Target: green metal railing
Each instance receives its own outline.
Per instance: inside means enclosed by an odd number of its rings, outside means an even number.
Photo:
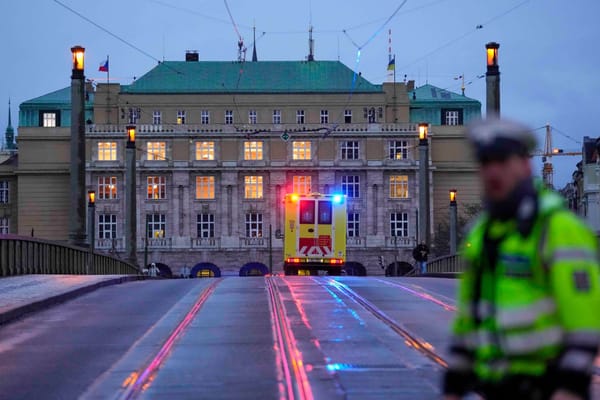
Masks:
[[[427,263],[427,268],[426,266],[427,273],[438,274],[455,274],[464,272],[465,267],[464,263],[458,254],[450,255],[439,257]]]
[[[106,255],[95,253],[91,254],[89,249],[82,248],[49,241],[13,235],[0,235],[0,277],[7,276],[30,274],[85,274],[104,275],[108,274],[127,275],[133,275],[141,273],[137,267],[122,260]]]

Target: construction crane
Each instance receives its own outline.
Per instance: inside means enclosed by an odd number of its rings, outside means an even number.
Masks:
[[[552,128],[550,124],[546,124],[545,129],[546,129],[544,146],[543,150],[538,150],[533,153],[533,156],[541,156],[543,164],[542,171],[543,182],[549,187],[553,187],[553,177],[554,171],[552,161],[552,156],[582,156],[582,151],[566,151],[561,148],[554,148],[552,144]]]
[[[235,21],[228,4],[226,0],[224,0],[224,2],[225,6],[230,18],[234,29],[238,37],[238,62],[244,62],[245,60],[247,48],[244,45],[244,41],[242,36]]]

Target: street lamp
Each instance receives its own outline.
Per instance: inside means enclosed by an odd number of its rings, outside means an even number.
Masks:
[[[127,261],[136,266],[137,266],[137,233],[136,229],[137,225],[136,194],[136,149],[135,145],[136,125],[128,125],[126,128],[127,141],[126,150],[126,159],[125,172],[126,176],[125,205],[126,220],[125,227],[125,247]]]
[[[87,265],[86,274],[89,274],[94,271],[94,261],[95,239],[95,208],[96,192],[93,190],[88,190],[88,224],[89,250],[88,261]]]
[[[429,123],[421,123],[418,125],[419,143],[419,216],[418,220],[419,234],[419,243],[424,244],[429,247],[430,243],[430,235],[429,220],[430,216],[429,207],[429,152],[428,133]]]
[[[452,188],[449,192],[450,204],[449,208],[450,214],[449,219],[450,217],[450,236],[449,240],[450,242],[450,254],[452,255],[456,254],[457,248],[457,190]]]
[[[500,75],[498,61],[498,50],[500,46],[497,42],[491,42],[486,44],[486,59],[487,63],[486,80],[486,112],[488,117],[493,116],[500,117]]]
[[[72,59],[71,92],[71,108],[70,173],[70,202],[69,225],[69,242],[74,245],[81,246],[85,246],[86,238],[85,217],[86,219],[85,192],[85,111],[84,105],[85,93],[84,60],[85,49],[79,46],[71,47]]]

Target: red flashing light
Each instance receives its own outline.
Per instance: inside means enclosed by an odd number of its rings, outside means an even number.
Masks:
[[[330,259],[327,261],[331,264],[341,264],[339,265],[343,264],[343,260],[341,259]]]
[[[287,257],[286,262],[291,263],[300,263],[301,261],[301,259],[299,258],[288,258]]]

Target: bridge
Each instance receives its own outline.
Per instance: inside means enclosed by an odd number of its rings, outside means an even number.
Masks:
[[[49,308],[22,315],[20,319],[0,325],[0,351],[3,370],[0,391],[9,398],[71,398],[94,399],[114,398],[331,399],[439,399],[439,379],[446,366],[449,325],[456,309],[455,294],[457,280],[437,277],[267,276],[251,277],[228,276],[208,279],[151,279],[103,287]],[[30,239],[4,236],[0,238],[2,275],[16,275],[0,279],[0,304],[6,304],[8,292],[22,298],[36,286],[30,280],[39,273],[97,273],[136,274],[135,266],[98,254],[91,271],[85,269],[88,253],[83,249]],[[428,266],[432,275],[455,274],[461,270],[456,256],[431,261]]]

